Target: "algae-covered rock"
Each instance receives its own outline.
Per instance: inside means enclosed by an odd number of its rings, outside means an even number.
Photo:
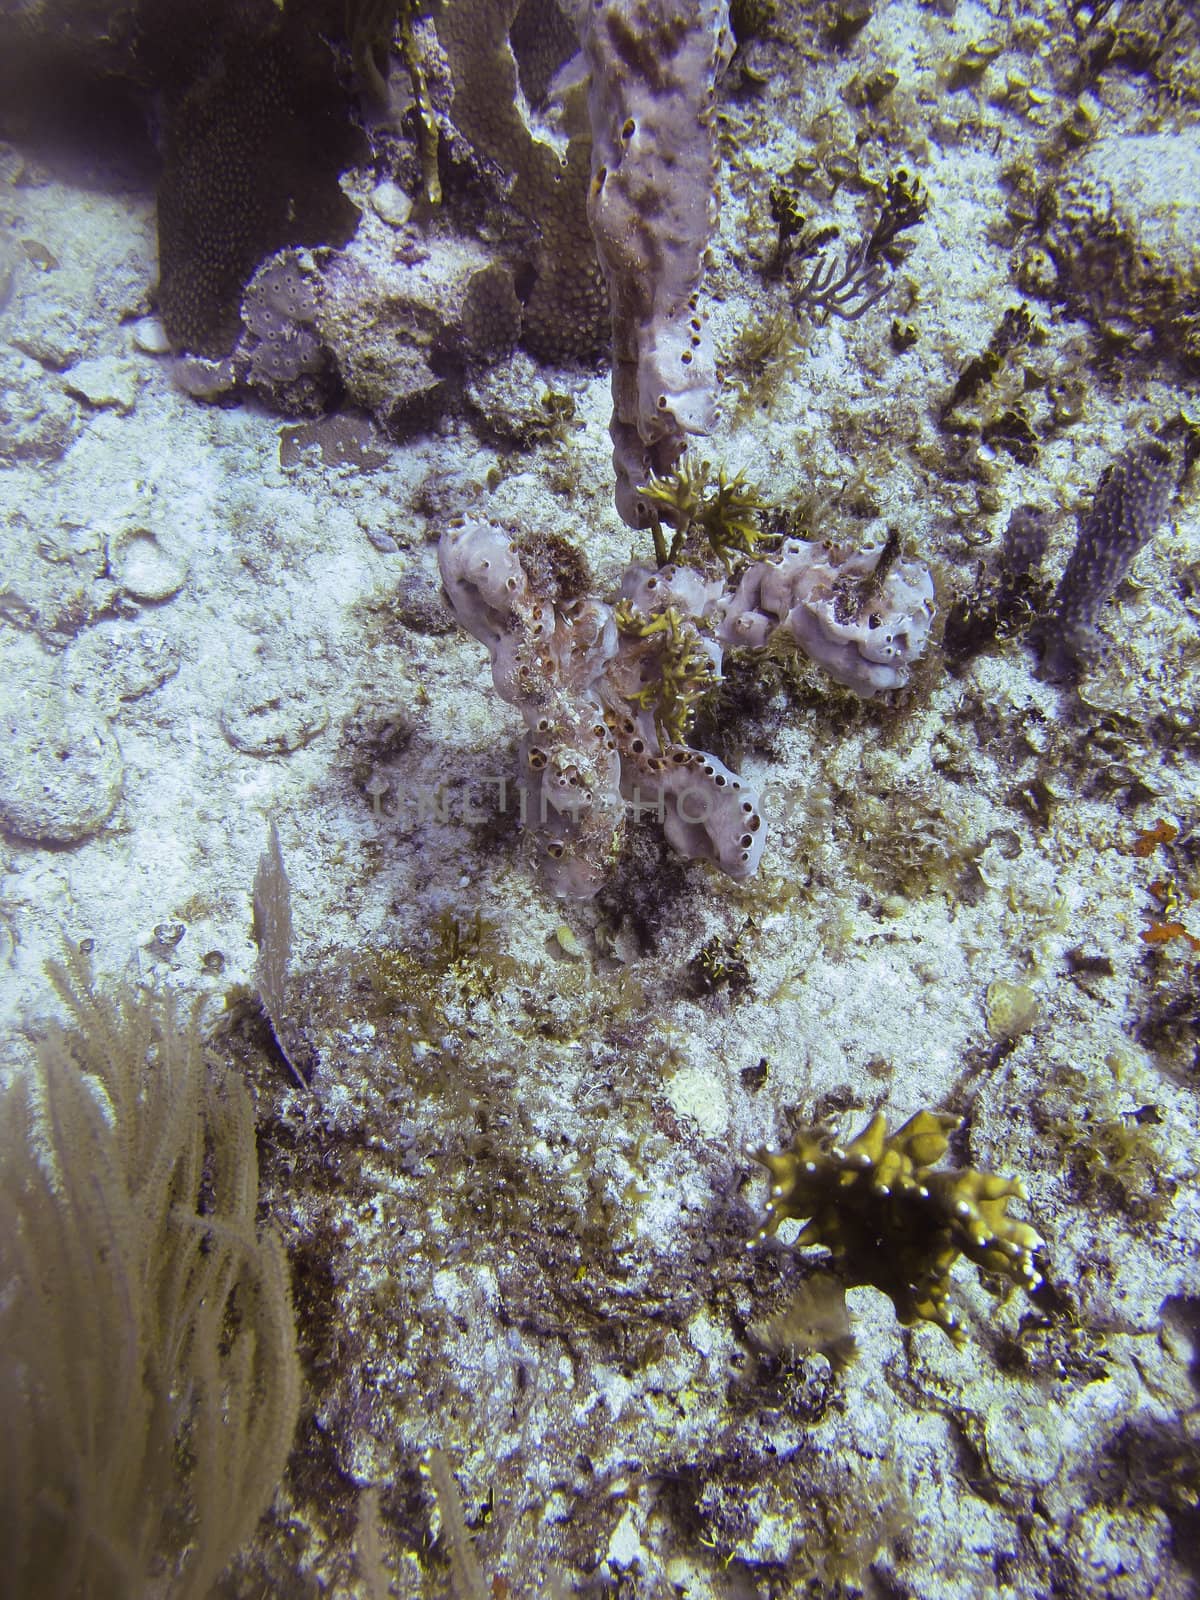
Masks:
[[[43,463],[60,459],[84,426],[80,406],[66,394],[46,385],[44,370],[35,358],[15,349],[0,350],[0,464],[9,465],[26,462]]]
[[[520,310],[510,277],[485,249],[471,239],[424,237],[405,262],[396,260],[392,231],[374,219],[365,222],[354,241],[326,271],[317,323],[322,338],[333,355],[351,400],[368,410],[395,436],[401,437],[430,424],[454,396],[456,371],[465,360],[489,360],[513,345],[520,327]]]
[[[1194,127],[1174,132],[1110,135],[1094,143],[1067,174],[1058,192],[1057,212],[1044,241],[1057,276],[1056,291],[1110,339],[1144,345],[1156,340],[1161,353],[1194,365],[1200,359],[1200,131]]]
[[[38,843],[64,845],[77,843],[99,831],[112,813],[121,794],[123,773],[121,751],[105,720],[89,706],[50,686],[30,685],[16,695],[0,715],[0,734],[6,757],[0,769],[0,827],[22,839]]]
[[[68,393],[95,410],[112,410],[127,416],[135,407],[138,389],[138,372],[132,363],[112,356],[103,356],[79,362],[69,369],[64,380],[64,386]]]
[[[1126,227],[1140,249],[1155,255],[1162,268],[1185,280],[1200,275],[1200,126],[1172,132],[1137,134],[1115,133],[1097,141],[1082,157],[1077,167],[1078,179],[1107,185],[1111,195],[1114,218]]]
[[[326,701],[329,685],[312,661],[293,666],[274,658],[240,674],[220,708],[220,726],[233,748],[257,756],[287,755],[311,743],[326,728],[329,713]]]

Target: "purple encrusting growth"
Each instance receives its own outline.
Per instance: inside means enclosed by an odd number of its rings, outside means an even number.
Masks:
[[[304,270],[295,251],[284,251],[263,264],[247,288],[242,313],[246,332],[242,347],[247,353],[246,377],[252,386],[268,391],[284,411],[301,413],[320,409],[321,381],[329,360],[317,329],[319,278]]]
[[[1048,546],[1050,529],[1050,514],[1044,507],[1023,503],[1013,509],[1004,534],[1001,553],[1001,569],[1004,588],[1011,592],[1022,582],[1036,575],[1042,564]]]
[[[1101,475],[1090,512],[1081,523],[1078,539],[1053,598],[1051,611],[1042,629],[1043,664],[1048,676],[1059,681],[1073,681],[1101,654],[1102,642],[1097,628],[1100,615],[1138,553],[1158,531],[1181,480],[1180,461],[1170,448],[1156,439],[1137,446],[1109,465]]]

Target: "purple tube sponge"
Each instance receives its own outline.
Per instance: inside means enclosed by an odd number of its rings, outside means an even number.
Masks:
[[[1125,453],[1103,471],[1088,515],[1081,520],[1077,541],[1052,601],[1050,614],[1041,630],[1043,667],[1048,677],[1059,682],[1074,682],[1099,656],[1103,647],[1097,624],[1101,613],[1138,553],[1158,531],[1180,483],[1183,469],[1176,453],[1159,440],[1150,440]]]

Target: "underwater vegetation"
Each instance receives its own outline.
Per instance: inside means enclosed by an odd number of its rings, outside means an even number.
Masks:
[[[766,538],[757,515],[768,508],[753,485],[745,481],[744,470],[729,478],[724,467],[719,468],[713,485],[711,464],[705,461],[696,465],[687,460],[674,473],[641,486],[639,492],[650,505],[656,562],[659,568],[677,563],[691,543],[693,559],[703,558],[705,548],[720,559],[728,572],[732,570],[737,555],[752,557]],[[670,544],[665,543],[663,523],[673,530]]]
[[[889,1135],[885,1114],[879,1111],[853,1139],[839,1143],[828,1128],[797,1129],[790,1150],[751,1152],[772,1174],[768,1219],[757,1236],[761,1240],[775,1233],[787,1218],[805,1221],[794,1246],[823,1245],[830,1250],[835,1273],[847,1287],[870,1284],[890,1296],[902,1325],[922,1319],[934,1322],[957,1342],[965,1337],[949,1301],[949,1270],[961,1254],[985,1271],[1000,1274],[1032,1292],[1043,1280],[1035,1262],[1044,1244],[1032,1226],[1007,1217],[1008,1200],[1025,1196],[1020,1182],[973,1170],[933,1171],[949,1146],[948,1134],[960,1126],[961,1118],[923,1110]]]
[[[853,322],[859,320],[879,302],[887,292],[895,269],[904,261],[908,246],[899,236],[919,224],[930,206],[919,179],[901,169],[888,174],[883,184],[877,215],[858,243],[846,251],[841,261],[824,247],[838,237],[837,227],[812,227],[800,212],[798,198],[782,184],[773,185],[770,192],[771,213],[778,226],[778,237],[768,272],[785,277],[793,313],[820,323],[834,317]]]
[[[202,1041],[199,1010],[180,1020],[167,1000],[96,992],[85,955],[75,949],[49,973],[72,1019],[40,1029],[35,1066],[4,1091],[0,1172],[0,1411],[6,1435],[0,1502],[7,1551],[0,1592],[19,1600],[86,1595],[111,1600],[160,1591],[174,1600],[204,1600],[224,1567],[253,1531],[282,1474],[296,1425],[301,1383],[286,1258],[278,1236],[257,1226],[258,1172],[251,1098],[236,1073],[219,1068]]]

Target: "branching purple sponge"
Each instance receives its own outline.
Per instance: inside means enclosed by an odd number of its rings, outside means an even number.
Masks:
[[[617,510],[629,526],[648,527],[653,517],[637,486],[670,471],[684,450],[687,436],[711,432],[715,412],[713,348],[698,298],[704,255],[715,220],[716,151],[711,126],[716,80],[732,52],[726,0],[577,0],[581,38],[590,73],[589,110],[592,134],[592,174],[587,210],[609,294],[613,329],[613,439]]]
[[[657,816],[671,845],[687,859],[709,860],[738,880],[756,872],[766,837],[756,792],[717,758],[687,744],[696,702],[720,680],[725,645],[762,649],[776,632],[785,632],[841,682],[865,696],[902,685],[928,637],[933,591],[927,570],[916,561],[896,559],[896,542],[840,559],[824,545],[795,542],[777,560],[753,564],[731,594],[723,577],[706,577],[689,568],[630,566],[615,607],[583,595],[577,556],[569,563],[573,583],[564,586],[532,542],[522,547],[492,523],[473,518],[443,533],[438,559],[447,598],[460,623],[488,649],[496,692],[522,712],[527,730],[521,745],[522,820],[553,891],[581,899],[596,893],[620,850],[627,814]]]
[[[782,631],[837,682],[866,698],[907,684],[909,665],[924,652],[934,614],[934,589],[928,569],[917,560],[898,557],[898,546],[891,534],[885,544],[848,554],[818,542],[788,541],[778,557],[749,566],[726,606],[716,636],[726,647],[763,648],[774,633]]]
[[[711,860],[736,879],[755,872],[765,839],[756,794],[715,757],[678,742],[660,742],[662,722],[644,694],[665,660],[678,664],[680,642],[696,662],[712,668],[714,650],[701,650],[695,620],[678,609],[675,627],[634,632],[619,629],[613,609],[599,600],[537,594],[516,546],[506,533],[485,521],[469,521],[443,534],[438,557],[447,597],[461,624],[488,648],[496,693],[521,711],[528,729],[521,743],[523,820],[550,888],[561,895],[585,899],[597,892],[621,848],[627,809],[640,816],[657,815],[672,846],[689,859]],[[715,647],[715,672],[720,670],[720,646]]]

